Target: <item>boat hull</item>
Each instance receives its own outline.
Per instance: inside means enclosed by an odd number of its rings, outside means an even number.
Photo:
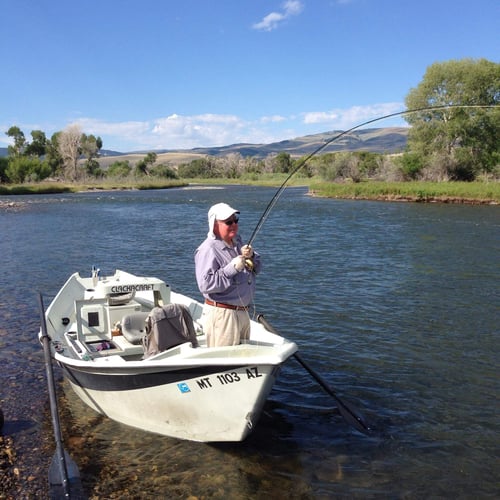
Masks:
[[[94,373],[63,365],[64,372],[76,394],[92,409],[116,421],[146,431],[177,438],[203,442],[243,441],[257,423],[263,407],[281,367],[272,365],[248,366],[217,366],[166,371],[130,375],[122,374],[110,375]]]

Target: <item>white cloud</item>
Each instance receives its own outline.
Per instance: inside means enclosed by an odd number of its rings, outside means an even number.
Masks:
[[[85,134],[92,134],[97,136],[104,135],[123,136],[121,137],[133,138],[138,135],[140,135],[148,132],[150,126],[148,122],[134,121],[129,121],[116,123],[112,123],[96,119],[88,118],[81,118],[72,122],[71,125],[75,124],[80,126],[80,127]]]
[[[241,132],[245,127],[245,123],[242,119],[232,115],[226,115],[208,114],[189,116],[185,116],[174,114],[164,118],[159,118],[154,121],[151,132],[152,136],[157,144],[161,144],[161,148],[190,148],[200,146],[221,146],[229,144],[238,138]]]
[[[264,17],[260,22],[254,24],[252,28],[263,31],[271,31],[275,29],[284,21],[290,17],[301,13],[303,9],[303,4],[298,0],[288,0],[282,5],[283,11],[281,12],[272,12]]]
[[[402,103],[383,103],[364,106],[355,106],[345,109],[336,109],[327,111],[309,112],[303,113],[303,123],[307,125],[318,124],[322,124],[325,126],[346,129],[372,119],[375,120],[384,116],[401,111],[405,108]]]
[[[273,115],[271,116],[264,116],[260,118],[260,122],[263,123],[278,123],[286,120],[288,119],[280,115]]]

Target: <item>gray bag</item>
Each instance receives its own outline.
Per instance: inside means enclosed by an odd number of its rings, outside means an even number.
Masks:
[[[143,337],[144,355],[144,359],[159,353],[177,345],[187,342],[191,342],[194,347],[198,347],[193,321],[188,308],[180,304],[169,304],[165,306],[153,308],[146,321],[146,330],[148,333]]]

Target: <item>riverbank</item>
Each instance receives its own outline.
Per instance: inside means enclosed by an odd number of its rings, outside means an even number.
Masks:
[[[357,199],[400,202],[442,203],[459,204],[477,204],[496,205],[500,204],[500,182],[494,182],[379,182],[364,182],[347,184],[323,183],[310,183],[309,188],[312,195],[329,198],[348,199]]]
[[[286,181],[289,186],[307,186],[312,196],[342,199],[355,199],[400,202],[500,205],[500,182],[494,181],[458,182],[388,182],[372,181],[336,183],[301,177],[287,180],[286,174],[279,175],[273,174],[252,178],[230,179],[195,179],[174,181],[157,179],[144,181],[109,181],[72,184],[55,182],[0,186],[0,195],[23,195],[72,193],[90,191],[133,190],[164,189],[176,187],[184,187],[194,184],[205,184],[216,185],[233,184],[279,187]],[[23,203],[14,199],[12,200],[0,200],[0,209],[15,210]]]

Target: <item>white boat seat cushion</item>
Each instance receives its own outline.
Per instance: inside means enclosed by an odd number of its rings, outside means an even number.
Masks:
[[[146,320],[148,317],[149,312],[136,312],[123,317],[121,323],[122,333],[126,340],[133,344],[141,344],[142,340],[146,333]]]

